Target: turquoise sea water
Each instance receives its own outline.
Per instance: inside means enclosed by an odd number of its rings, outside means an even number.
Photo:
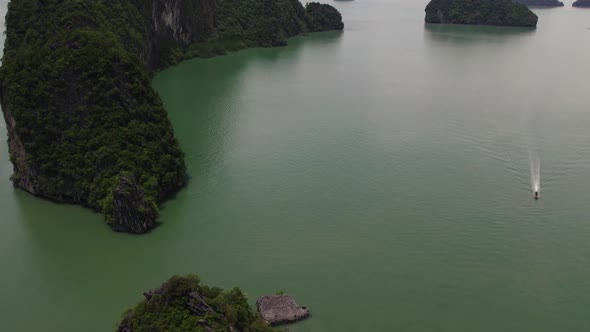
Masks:
[[[191,184],[162,207],[161,228],[141,237],[112,233],[99,215],[76,206],[58,205],[38,199],[11,187],[6,144],[0,144],[0,331],[112,331],[123,310],[140,300],[143,291],[153,288],[173,274],[198,273],[206,283],[229,288],[238,285],[254,300],[258,296],[283,290],[312,309],[313,318],[289,327],[293,331],[589,331],[588,308],[590,304],[590,190],[590,120],[588,86],[590,43],[590,11],[570,8],[534,9],[540,19],[537,30],[462,26],[432,26],[423,24],[424,1],[361,0],[333,3],[343,14],[346,24],[345,33],[325,33],[293,38],[287,48],[253,49],[211,59],[188,61],[156,75],[154,85],[161,95],[187,158]],[[532,200],[529,153],[541,156],[541,200]]]

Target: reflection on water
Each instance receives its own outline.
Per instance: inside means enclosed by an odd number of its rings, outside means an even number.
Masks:
[[[530,38],[530,36],[536,33],[537,29],[526,27],[505,27],[483,26],[440,24],[424,23],[425,35],[430,39],[434,41],[447,42],[452,42],[458,45],[475,44],[480,42],[495,43],[503,43],[508,41],[507,37],[523,37]]]
[[[327,33],[316,33],[289,39],[289,47],[275,48],[260,48],[245,50],[224,57],[208,59],[195,59],[169,69],[159,74],[154,81],[154,86],[164,98],[165,108],[174,110],[169,115],[182,148],[186,154],[188,163],[195,160],[201,161],[195,167],[188,170],[192,179],[204,173],[209,166],[217,164],[223,158],[234,132],[235,117],[239,116],[240,108],[235,99],[242,88],[249,83],[242,76],[250,64],[265,70],[273,70],[274,62],[281,61],[284,65],[296,62],[305,48],[322,48],[335,47],[341,39],[342,32],[329,32]],[[199,89],[194,89],[195,76],[209,83],[205,85],[200,85]]]

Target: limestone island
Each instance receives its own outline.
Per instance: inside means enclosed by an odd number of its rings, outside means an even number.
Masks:
[[[125,312],[117,327],[117,332],[162,331],[188,332],[207,331],[231,331],[270,332],[274,331],[268,323],[263,320],[260,314],[253,311],[249,305],[245,294],[238,288],[226,291],[220,288],[201,285],[199,277],[194,275],[174,276],[158,288],[144,293],[144,298],[134,307]]]
[[[425,22],[430,23],[455,24],[480,25],[503,26],[536,27],[538,17],[524,5],[510,0],[431,0],[425,9],[426,13]]]
[[[195,275],[174,276],[158,288],[144,293],[144,298],[134,307],[126,311],[117,327],[117,332],[162,331],[192,332],[203,331],[233,331],[266,332],[276,331],[270,326],[294,322],[309,317],[309,310],[305,307],[297,305],[293,298],[287,295],[265,296],[259,297],[256,302],[258,312],[254,312],[249,305],[246,296],[238,287],[226,292],[220,288],[201,285],[199,277]]]
[[[590,8],[590,0],[577,0],[571,5],[574,7],[585,7]]]
[[[564,3],[560,1],[556,0],[514,0],[515,2],[529,6],[551,7],[563,7]]]
[[[343,29],[342,16],[333,6],[311,2],[305,6],[296,0],[10,0],[6,16],[6,39],[0,74],[0,101],[7,127],[10,159],[13,165],[12,181],[14,185],[36,196],[60,202],[78,204],[101,211],[112,230],[133,233],[144,233],[155,227],[158,216],[158,204],[185,185],[187,176],[183,154],[159,96],[151,85],[151,73],[188,58],[212,56],[249,47],[286,46],[288,38],[302,33]]]

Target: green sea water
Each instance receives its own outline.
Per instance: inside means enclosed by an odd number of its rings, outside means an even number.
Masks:
[[[191,179],[188,187],[162,206],[161,227],[143,237],[112,233],[102,220],[102,216],[76,206],[53,204],[12,188],[6,143],[0,144],[0,331],[113,331],[123,311],[141,299],[143,291],[155,287],[174,274],[198,273],[205,283],[225,287],[240,286],[254,303],[255,297],[283,290],[311,309],[313,317],[288,328],[292,331],[472,331],[545,332],[590,330],[590,98],[590,10],[573,9],[569,0],[564,8],[533,8],[540,20],[537,30],[465,26],[432,26],[423,24],[425,0],[361,0],[331,3],[342,12],[346,25],[344,33],[322,33],[291,39],[288,48],[247,50],[216,58],[191,60],[157,74],[154,80],[184,151]],[[541,199],[533,200],[529,156],[539,155]],[[2,121],[0,135],[7,133]]]

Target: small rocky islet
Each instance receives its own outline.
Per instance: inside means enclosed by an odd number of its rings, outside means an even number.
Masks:
[[[293,298],[287,295],[261,296],[257,301],[257,312],[252,310],[244,293],[238,288],[226,291],[220,288],[202,285],[198,276],[194,275],[174,276],[157,288],[143,294],[144,298],[135,306],[124,313],[122,320],[117,325],[116,332],[163,331],[187,332],[206,331],[233,331],[266,332],[276,331],[270,326],[295,322],[309,316],[309,310],[305,307],[297,305]]]

